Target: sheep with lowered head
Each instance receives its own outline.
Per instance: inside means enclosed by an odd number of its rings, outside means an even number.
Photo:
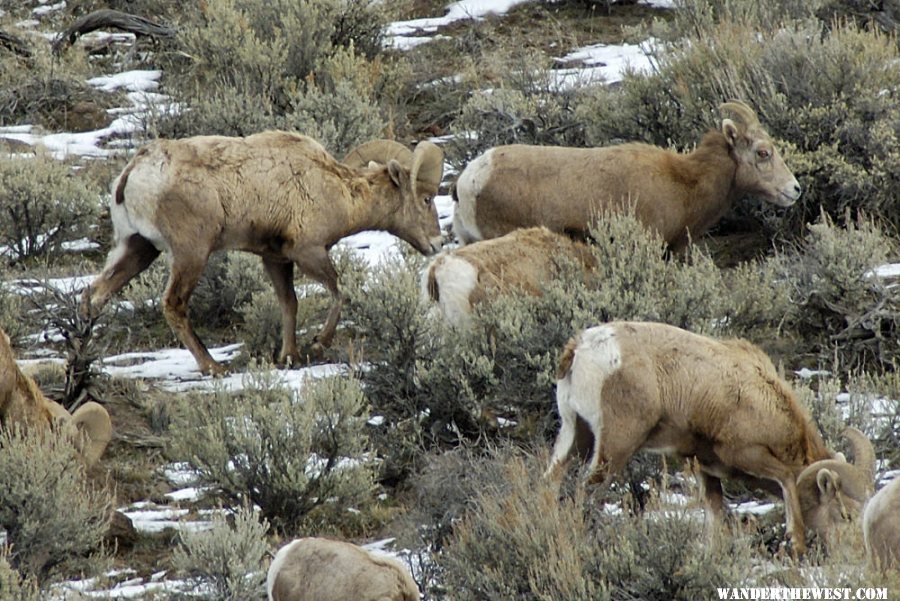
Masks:
[[[874,568],[884,571],[900,568],[900,476],[893,479],[868,501],[863,512],[863,535],[869,561]]]
[[[531,295],[541,295],[542,286],[568,268],[590,270],[597,264],[589,246],[541,227],[516,230],[498,238],[481,241],[439,254],[430,262],[422,276],[422,298],[434,302],[447,322],[454,327],[467,327],[471,321],[471,313],[474,305],[513,291]]]
[[[102,455],[112,436],[112,427],[109,415],[103,406],[93,401],[84,403],[72,414],[59,404],[46,398],[33,380],[23,373],[15,361],[9,339],[5,332],[0,329],[0,429],[12,427],[15,423],[25,429],[42,431],[59,424],[65,427],[74,427],[81,434],[76,440],[79,453],[87,466],[95,464]]]
[[[443,152],[432,143],[422,142],[411,152],[395,142],[382,142],[392,159],[360,167],[344,165],[333,158],[319,143],[308,137],[281,131],[268,131],[243,138],[201,136],[178,140],[157,140],[140,149],[114,183],[110,207],[116,242],[103,271],[84,292],[83,311],[97,311],[135,276],[147,268],[162,251],[168,254],[171,270],[162,305],[166,320],[205,373],[223,373],[225,369],[213,359],[188,320],[187,303],[213,251],[240,250],[259,255],[277,295],[282,313],[282,344],[279,361],[301,361],[296,341],[297,300],[293,285],[294,267],[323,284],[332,296],[332,305],[312,350],[315,355],[331,344],[340,314],[342,301],[337,273],[327,251],[340,239],[363,230],[385,230],[403,239],[423,254],[435,253],[443,243],[433,200],[443,173]]]
[[[581,148],[510,145],[492,148],[470,162],[457,179],[454,195],[458,201],[452,230],[463,244],[498,237],[518,228],[543,225],[552,230],[581,238],[588,237],[593,220],[604,213],[633,211],[638,221],[656,232],[676,251],[714,226],[737,198],[753,194],[777,206],[788,207],[798,199],[802,190],[752,109],[737,100],[721,104],[720,111],[729,116],[722,120],[720,130],[707,133],[693,152],[681,154],[647,144],[633,143],[597,148]]]
[[[417,585],[405,567],[395,560],[373,554],[358,546],[349,543],[318,538],[300,538],[279,549],[271,564],[267,576],[268,601],[417,601],[420,597]]]
[[[736,478],[784,497],[788,536],[797,555],[805,552],[805,537],[808,526],[823,536],[838,521],[858,513],[873,489],[873,449],[867,438],[852,428],[844,434],[852,445],[855,464],[848,463],[826,447],[808,412],[803,409],[762,350],[743,340],[716,340],[661,323],[614,322],[580,331],[566,346],[560,361],[557,386],[557,401],[561,424],[546,475],[558,476],[569,457],[577,452],[590,456],[586,479],[606,485],[622,471],[633,454],[642,449],[678,455],[698,462],[708,508],[716,518],[725,514],[721,478]]]

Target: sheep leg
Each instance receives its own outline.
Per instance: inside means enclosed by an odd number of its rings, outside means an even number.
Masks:
[[[786,537],[790,539],[794,554],[800,556],[806,553],[805,534],[805,528],[799,502],[799,497],[794,476],[790,469],[777,458],[763,445],[758,445],[737,449],[717,450],[717,454],[722,458],[726,464],[752,475],[774,481],[780,485],[785,506],[786,524]]]
[[[300,355],[297,348],[296,337],[296,319],[298,304],[296,294],[293,283],[294,263],[263,258],[263,264],[266,272],[272,283],[281,308],[282,316],[282,346],[278,359],[279,363],[296,365],[300,364]]]
[[[297,265],[301,272],[323,284],[331,295],[333,300],[324,324],[318,335],[314,339],[312,350],[314,354],[319,354],[332,343],[340,315],[342,304],[342,298],[338,286],[338,275],[325,247],[307,247],[296,253],[291,253],[291,257]]]
[[[187,313],[188,301],[206,265],[207,256],[203,254],[199,257],[191,257],[189,252],[173,256],[172,268],[163,300],[163,312],[168,323],[182,343],[193,355],[202,373],[210,375],[220,375],[225,373],[226,369],[214,360],[191,326]]]
[[[703,493],[706,503],[708,511],[708,525],[711,529],[712,523],[716,522],[722,523],[726,514],[724,500],[724,496],[721,479],[705,472],[700,472]]]
[[[96,315],[114,294],[120,290],[134,277],[149,267],[152,262],[159,256],[160,251],[151,244],[149,240],[138,234],[134,234],[118,241],[116,248],[110,253],[108,261],[102,273],[84,290],[81,305],[81,311],[83,315]]]
[[[548,466],[544,473],[545,478],[558,479],[562,474],[571,456],[575,446],[577,415],[568,403],[560,403],[558,407],[561,421],[560,428],[554,446],[551,458]]]

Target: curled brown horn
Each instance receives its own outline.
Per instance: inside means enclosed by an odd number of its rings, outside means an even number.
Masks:
[[[396,160],[404,166],[410,166],[413,161],[413,153],[404,145],[392,140],[379,139],[363,143],[348,152],[343,161],[345,165],[356,168],[365,168],[373,161],[385,166],[390,160]]]
[[[840,435],[849,442],[853,458],[853,465],[866,474],[869,481],[874,488],[875,478],[875,455],[874,448],[871,442],[865,434],[856,428],[852,427],[848,427]]]
[[[422,141],[416,146],[413,156],[410,178],[412,182],[414,196],[417,196],[417,187],[419,183],[424,184],[431,188],[436,192],[441,182],[443,171],[443,151],[436,145],[427,141]]]
[[[758,118],[755,112],[746,104],[738,100],[731,100],[720,105],[718,111],[730,113],[734,119],[736,121],[743,125],[748,129],[759,124]]]

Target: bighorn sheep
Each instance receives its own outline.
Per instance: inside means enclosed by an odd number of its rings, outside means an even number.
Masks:
[[[885,571],[900,567],[900,476],[893,479],[868,501],[863,512],[863,530],[865,545],[870,562],[875,568]]]
[[[678,154],[649,144],[633,143],[601,148],[579,148],[512,145],[492,148],[473,160],[460,174],[455,187],[456,207],[453,230],[462,243],[497,237],[518,228],[543,225],[555,231],[581,238],[587,238],[592,221],[605,212],[633,211],[639,221],[659,233],[673,251],[681,249],[692,238],[701,236],[722,217],[734,200],[753,193],[778,206],[790,206],[800,197],[801,189],[751,108],[737,101],[722,104],[720,110],[733,116],[722,120],[721,131],[711,131],[703,137],[699,147],[689,154]]]
[[[43,431],[59,423],[73,425],[81,435],[76,440],[80,456],[88,467],[95,464],[102,455],[112,436],[111,420],[106,410],[96,402],[87,402],[82,405],[71,415],[59,404],[46,398],[33,380],[24,374],[15,361],[8,336],[0,330],[0,428],[7,428],[17,424],[26,429]]]
[[[268,601],[418,601],[420,595],[416,584],[405,567],[395,560],[375,555],[353,544],[319,538],[300,538],[279,549],[267,573]]]
[[[482,241],[442,253],[430,262],[422,277],[422,297],[435,302],[446,320],[455,327],[469,326],[473,305],[513,290],[533,295],[541,294],[542,285],[557,276],[568,265],[590,270],[596,263],[588,246],[542,227],[514,230],[499,238]]]
[[[243,138],[202,136],[178,140],[155,140],[140,150],[115,181],[110,205],[116,243],[105,268],[84,293],[83,311],[98,310],[135,275],[145,270],[163,250],[170,256],[171,271],[163,302],[164,315],[179,339],[192,353],[203,373],[221,373],[225,371],[211,356],[188,321],[187,302],[212,252],[237,249],[259,255],[278,297],[282,313],[282,344],[279,361],[300,361],[295,332],[297,301],[293,286],[294,265],[306,275],[322,283],[332,295],[332,305],[312,351],[331,345],[342,305],[335,268],[327,252],[341,238],[366,229],[386,230],[406,241],[425,255],[440,249],[441,234],[433,201],[443,170],[443,152],[432,143],[421,142],[412,153],[395,142],[381,141],[393,158],[383,164],[358,168],[341,164],[310,137],[279,131],[270,131]]]
[[[608,484],[625,466],[632,455],[640,449],[668,452],[696,460],[700,468],[705,497],[713,516],[722,517],[724,508],[721,478],[739,478],[784,497],[788,535],[797,554],[805,553],[805,534],[807,526],[826,532],[832,521],[859,510],[872,489],[873,475],[868,469],[874,456],[870,442],[857,430],[849,429],[845,434],[853,447],[855,466],[829,452],[807,412],[799,405],[788,385],[780,378],[768,357],[760,349],[741,339],[718,341],[661,323],[615,322],[584,330],[566,344],[560,363],[557,387],[557,404],[562,423],[546,475],[557,475],[573,451],[592,450],[587,472],[588,481]]]

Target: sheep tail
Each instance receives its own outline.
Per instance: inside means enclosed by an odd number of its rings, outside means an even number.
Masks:
[[[432,301],[437,303],[440,299],[439,287],[436,276],[436,265],[431,265],[428,270],[427,279],[427,292]]]
[[[577,338],[573,337],[567,343],[564,348],[559,364],[556,376],[560,380],[564,379],[570,374],[575,355],[578,342]]]

